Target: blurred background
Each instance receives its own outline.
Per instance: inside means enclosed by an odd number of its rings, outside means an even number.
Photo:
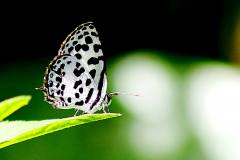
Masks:
[[[119,96],[114,98],[109,111],[123,113],[122,117],[92,123],[67,129],[17,144],[0,150],[0,159],[23,160],[32,160],[55,159],[61,160],[84,159],[121,160],[125,159],[136,160],[240,160],[240,154],[240,65],[240,9],[238,0],[211,1],[169,0],[155,4],[139,2],[131,6],[129,3],[117,2],[99,5],[94,2],[87,4],[83,1],[73,2],[63,2],[60,6],[40,3],[8,4],[1,5],[0,17],[1,21],[0,30],[0,53],[1,57],[0,70],[0,100],[24,94],[33,96],[28,107],[24,107],[9,117],[8,120],[38,120],[68,117],[74,115],[74,110],[55,110],[50,105],[43,101],[43,94],[33,89],[42,85],[45,68],[57,53],[61,43],[72,30],[80,24],[89,21],[93,21],[98,30],[107,62],[108,90],[133,93],[141,95],[140,97],[128,96]]]

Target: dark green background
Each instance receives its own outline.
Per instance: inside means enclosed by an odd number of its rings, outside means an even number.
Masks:
[[[2,5],[3,8],[7,8],[7,12],[1,11],[0,17],[1,21],[0,32],[0,52],[1,56],[0,71],[0,100],[23,94],[32,95],[32,99],[28,107],[22,108],[7,119],[12,120],[37,120],[66,117],[74,115],[74,110],[55,110],[50,105],[43,101],[43,94],[33,88],[41,86],[46,66],[56,54],[63,40],[76,26],[87,21],[93,21],[97,27],[103,47],[103,51],[106,56],[109,86],[111,90],[112,72],[111,68],[124,56],[128,56],[144,49],[146,53],[160,58],[164,57],[167,62],[172,66],[179,76],[176,82],[180,84],[186,75],[192,64],[204,61],[222,61],[230,63],[232,58],[230,47],[232,36],[232,32],[239,10],[237,1],[203,1],[199,2],[187,0],[162,1],[156,5],[148,3],[141,8],[138,3],[133,6],[119,2],[122,9],[117,9],[116,4],[111,7],[106,5],[104,9],[99,6],[95,9],[87,7],[94,5],[81,2],[68,4],[67,2],[61,6],[35,3],[30,7],[10,4]],[[134,148],[128,138],[128,125],[136,119],[115,99],[111,106],[110,111],[123,113],[122,117],[92,123],[60,131],[11,146],[0,150],[0,160],[32,160],[55,159],[61,160],[66,159],[105,159],[151,159],[141,154],[141,152]],[[192,130],[190,126],[186,126],[186,133],[188,138],[176,152],[157,156],[152,159],[174,160],[187,159],[206,159],[206,154],[202,149],[199,140]],[[184,114],[180,111],[176,114],[184,119]],[[102,11],[108,12],[104,15],[98,15]]]

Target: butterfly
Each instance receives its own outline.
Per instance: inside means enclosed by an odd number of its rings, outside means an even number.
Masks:
[[[54,108],[61,109],[75,109],[77,110],[76,114],[79,110],[85,113],[93,113],[101,109],[105,112],[107,111],[110,104],[112,95],[116,95],[119,93],[107,93],[107,86],[106,65],[98,33],[92,21],[80,25],[71,32],[62,43],[57,56],[52,60],[47,68],[45,73],[43,85],[39,89],[43,91],[44,95],[46,101],[51,104]]]

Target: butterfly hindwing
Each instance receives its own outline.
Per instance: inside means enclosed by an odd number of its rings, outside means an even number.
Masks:
[[[75,108],[79,109],[86,110],[90,104],[90,100],[96,98],[96,93],[93,92],[95,87],[93,82],[91,83],[92,81],[81,63],[74,57],[65,55],[66,56],[59,56],[50,64],[46,80],[48,85],[48,90],[49,96],[55,100],[55,104],[54,105],[58,108],[64,109]]]

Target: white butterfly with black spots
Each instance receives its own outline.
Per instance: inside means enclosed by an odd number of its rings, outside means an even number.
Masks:
[[[63,109],[69,109],[73,108],[79,111],[80,109],[84,113],[93,113],[101,109],[105,112],[107,108],[111,101],[111,94],[107,94],[107,87],[106,66],[103,55],[100,41],[95,27],[91,21],[86,23],[82,24],[69,34],[62,44],[58,52],[58,54],[51,62],[47,68],[45,74],[43,86],[39,88],[43,91],[46,101],[54,106],[54,108]]]

